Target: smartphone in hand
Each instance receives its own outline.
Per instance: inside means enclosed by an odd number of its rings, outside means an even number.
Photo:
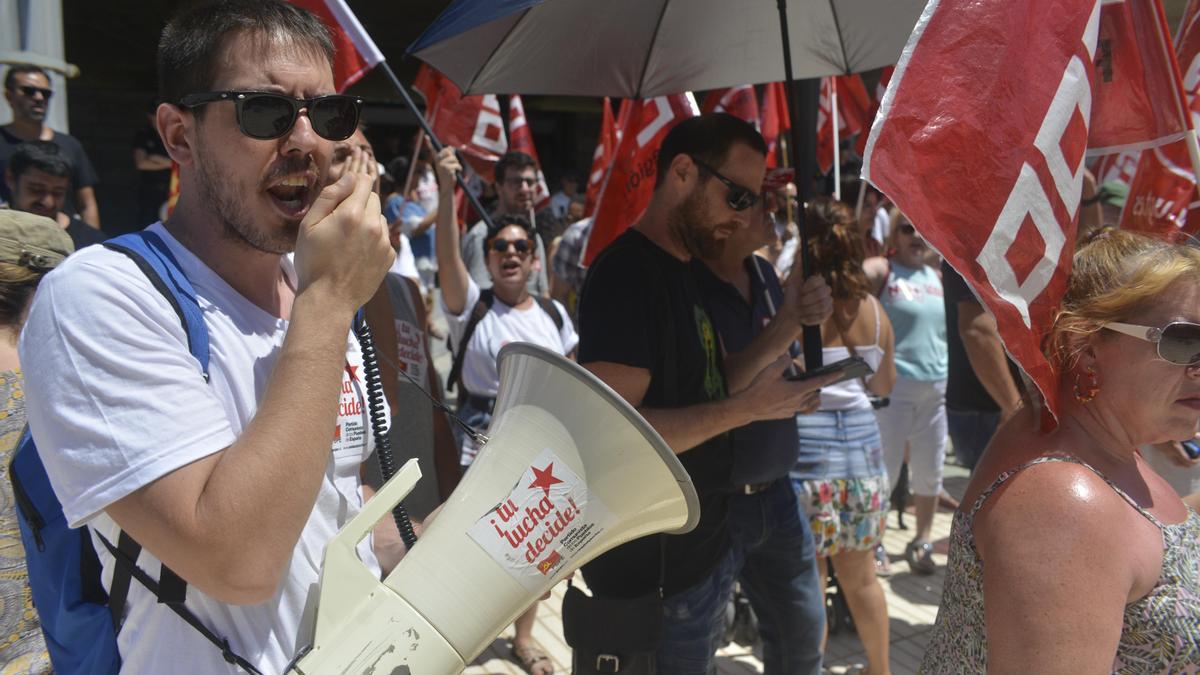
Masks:
[[[1189,458],[1193,460],[1200,459],[1200,445],[1194,440],[1185,440],[1180,442],[1182,447]]]
[[[840,372],[841,376],[833,383],[841,382],[852,379],[864,378],[873,374],[873,369],[861,357],[852,356],[812,371],[799,372],[796,376],[788,376],[788,379],[793,381],[810,379],[834,372]]]

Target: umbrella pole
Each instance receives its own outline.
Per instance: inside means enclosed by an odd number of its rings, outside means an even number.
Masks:
[[[435,152],[440,152],[444,146],[433,130],[428,121],[417,106],[407,88],[399,79],[386,61],[379,63],[396,90],[404,100],[405,104],[415,113],[417,120],[425,135],[430,140]],[[455,177],[457,184],[463,191],[468,201],[490,229],[493,225],[491,217],[483,207],[477,196],[471,192],[465,182],[462,172],[458,172]]]
[[[802,146],[801,129],[798,117],[801,103],[797,84],[793,75],[787,12],[787,0],[776,0],[779,13],[785,72],[785,88],[789,105],[789,113],[792,117],[789,131],[792,165],[796,171],[798,194],[802,202],[797,212],[797,222],[799,230],[802,272],[806,277],[815,274],[810,255],[805,202],[811,193],[811,170],[805,167],[812,163],[799,155]],[[823,365],[822,341],[819,326],[804,325],[803,330],[803,342],[806,371],[816,370]]]

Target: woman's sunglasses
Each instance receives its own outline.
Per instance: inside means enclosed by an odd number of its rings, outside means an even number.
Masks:
[[[909,236],[915,235],[915,229],[913,225],[908,223],[902,223],[897,226],[899,233]]]
[[[690,156],[694,163],[701,169],[716,178],[726,186],[728,190],[726,200],[729,207],[735,211],[742,211],[752,207],[760,201],[761,195],[748,188],[737,184],[694,156]]]
[[[1176,321],[1159,328],[1116,322],[1107,323],[1102,327],[1133,337],[1156,344],[1159,357],[1173,364],[1189,366],[1200,363],[1200,324]]]
[[[337,94],[319,96],[307,99],[300,99],[276,93],[249,91],[218,91],[186,95],[179,102],[180,106],[190,108],[213,102],[229,100],[234,101],[237,122],[242,134],[260,140],[270,140],[282,137],[293,128],[301,109],[305,109],[314,131],[320,137],[333,141],[340,141],[349,138],[357,128],[361,111],[362,99],[356,97]]]
[[[510,246],[520,255],[528,254],[531,248],[529,239],[506,240],[508,239],[495,238],[490,243],[490,250],[503,254],[509,250]]]

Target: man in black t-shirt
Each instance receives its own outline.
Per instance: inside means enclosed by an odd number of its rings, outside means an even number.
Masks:
[[[1012,415],[1020,404],[1020,374],[1014,363],[1008,359],[993,316],[987,312],[960,275],[944,261],[942,266],[947,335],[949,369],[946,396],[948,430],[956,457],[964,467],[973,470],[1000,422]]]
[[[0,174],[18,145],[28,141],[49,141],[59,146],[60,152],[68,161],[71,167],[70,184],[62,210],[71,215],[78,215],[93,228],[100,229],[100,218],[94,190],[98,177],[80,142],[68,134],[56,131],[44,124],[52,92],[49,76],[39,67],[20,63],[9,68],[4,79],[5,98],[13,112],[13,122],[0,127]],[[0,180],[0,201],[9,202],[13,198],[7,187]]]
[[[791,382],[782,377],[789,359],[784,355],[755,375],[736,371],[723,364],[716,333],[695,286],[688,264],[692,257],[718,255],[731,232],[747,227],[765,171],[766,145],[753,126],[724,113],[685,119],[667,134],[658,153],[654,195],[642,218],[601,253],[591,268],[580,299],[580,362],[633,405],[673,448],[695,485],[701,508],[699,525],[686,535],[641,538],[611,550],[582,568],[588,587],[599,596],[633,598],[655,593],[662,564],[663,633],[656,656],[659,672],[704,674],[711,670],[733,584],[734,561],[727,519],[734,456],[728,430],[760,420],[790,418],[804,406],[806,396],[830,379]],[[727,382],[745,382],[741,390],[728,391]]]
[[[140,229],[160,220],[160,212],[168,197],[172,163],[156,127],[156,115],[157,103],[151,103],[146,113],[146,123],[135,133],[132,145],[134,162],[139,174],[138,201],[138,215],[135,229]]]
[[[59,147],[48,141],[36,141],[17,145],[4,172],[4,182],[14,196],[10,208],[50,218],[59,223],[71,238],[77,251],[88,245],[104,242],[108,238],[100,231],[62,211],[70,182],[71,167],[67,159],[59,154]]]

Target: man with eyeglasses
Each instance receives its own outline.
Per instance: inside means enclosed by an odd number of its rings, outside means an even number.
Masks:
[[[106,247],[88,247],[41,285],[19,348],[24,363],[37,363],[26,379],[29,425],[69,524],[89,528],[108,582],[117,566],[97,534],[115,543],[122,531],[142,546],[137,565],[156,581],[164,565],[188,585],[183,609],[228,645],[219,648],[138,582],[130,582],[117,641],[125,672],[241,672],[228,653],[264,673],[280,673],[311,637],[320,567],[327,542],[363,505],[361,470],[372,451],[361,351],[350,331],[354,313],[375,293],[394,258],[378,199],[367,172],[349,171],[333,185],[324,185],[335,143],[351,137],[358,124],[361,100],[334,94],[331,39],[319,18],[280,0],[227,0],[191,5],[167,23],[158,45],[161,104],[155,118],[167,152],[180,165],[181,198],[168,221],[151,226],[194,287],[211,348],[207,378],[192,355],[179,316],[132,259]],[[399,558],[398,534],[390,546],[378,535],[359,546],[359,557],[376,571]]]
[[[783,351],[770,359],[727,360],[689,266],[691,259],[719,257],[730,235],[747,227],[755,216],[765,173],[766,144],[753,126],[733,116],[718,113],[683,120],[666,135],[659,150],[654,194],[642,218],[601,252],[591,267],[581,295],[579,361],[640,411],[674,450],[696,486],[701,508],[699,525],[686,535],[645,537],[622,545],[584,566],[583,577],[596,596],[633,599],[661,594],[662,635],[654,659],[659,672],[704,674],[712,672],[714,655],[723,635],[725,610],[732,593],[736,565],[728,520],[735,452],[728,431],[760,420],[789,419],[811,402],[810,396],[837,375],[792,381],[783,378],[790,359]],[[596,658],[576,651],[576,662]]]
[[[539,233],[547,231],[545,227],[553,217],[548,209],[535,213],[534,196],[537,184],[537,164],[529,154],[513,151],[503,155],[497,163],[494,170],[498,205],[493,218],[506,215],[519,216],[531,222],[535,226],[536,263],[528,282],[528,290],[532,295],[549,298],[549,286],[546,268],[547,260],[543,238]],[[487,233],[487,223],[481,219],[464,233],[461,243],[462,258],[473,281],[483,290],[492,288],[492,281],[483,252],[483,243]]]
[[[27,64],[18,64],[9,68],[4,79],[5,98],[14,114],[12,122],[0,127],[0,175],[18,144],[29,141],[50,141],[59,146],[60,152],[69,162],[72,168],[70,188],[63,211],[69,215],[76,215],[93,228],[100,229],[100,219],[94,188],[98,181],[98,177],[81,143],[71,135],[51,129],[44,123],[53,93],[49,76],[42,68]],[[4,183],[0,181],[0,202],[12,202],[12,194]]]

